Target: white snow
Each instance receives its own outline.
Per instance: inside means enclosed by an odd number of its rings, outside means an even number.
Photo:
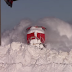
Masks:
[[[32,39],[30,42],[31,45],[36,44],[40,44],[41,42],[41,41],[36,39]]]
[[[6,32],[2,34],[2,45],[0,47],[0,72],[72,72],[72,28],[68,23],[64,22],[61,20],[54,18],[45,18],[43,19],[38,21],[38,24],[41,24],[40,27],[41,25],[46,26],[47,29],[46,34],[46,48],[41,49],[37,47],[35,47],[32,45],[27,45],[26,42],[26,34],[25,30],[30,24],[31,26],[31,22],[27,20],[21,21],[21,23],[11,31],[6,31]]]
[[[38,33],[43,33],[45,32],[41,29],[43,28],[38,28],[32,27],[28,32],[27,34],[35,32],[36,36],[38,31]]]

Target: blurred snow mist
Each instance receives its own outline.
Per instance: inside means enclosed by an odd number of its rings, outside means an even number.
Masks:
[[[0,72],[72,72],[72,26],[69,24],[68,23],[56,18],[45,18],[41,19],[34,23],[32,21],[28,20],[22,20],[19,25],[15,26],[13,30],[11,31],[9,31],[9,30],[3,33],[2,34],[2,40],[1,38],[2,45],[0,47]],[[26,44],[26,28],[30,26],[34,26],[33,25],[43,26],[47,28],[45,32],[46,36],[46,40],[45,45],[46,43],[46,48],[45,48],[42,50],[39,49],[39,48],[32,46]]]

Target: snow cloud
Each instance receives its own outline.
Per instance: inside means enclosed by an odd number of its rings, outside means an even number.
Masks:
[[[1,38],[2,45],[0,47],[0,71],[3,72],[72,72],[72,26],[69,24],[59,19],[55,18],[44,18],[42,19],[41,19],[34,23],[32,21],[28,20],[22,20],[19,25],[18,25],[11,31],[7,31],[3,33],[2,34],[2,40]],[[42,48],[44,49],[42,50],[36,47],[32,46],[26,44],[26,28],[30,26],[34,26],[33,25],[43,26],[47,28],[47,30],[45,32],[46,36],[46,40],[45,45],[46,43],[46,48]]]

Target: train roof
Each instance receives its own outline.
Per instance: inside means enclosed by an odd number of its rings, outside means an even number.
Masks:
[[[46,28],[42,26],[31,26],[26,29],[27,31],[31,29],[33,27],[38,28],[42,28],[44,31]]]

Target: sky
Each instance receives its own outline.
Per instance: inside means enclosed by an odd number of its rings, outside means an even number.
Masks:
[[[27,18],[32,20],[35,21],[39,20],[40,18],[49,17],[55,17],[65,21],[72,21],[72,0],[20,0],[13,3],[13,7],[11,8],[8,6],[7,5],[4,0],[1,0],[1,32],[2,32],[8,29],[11,29],[19,23],[22,19],[26,19]]]

